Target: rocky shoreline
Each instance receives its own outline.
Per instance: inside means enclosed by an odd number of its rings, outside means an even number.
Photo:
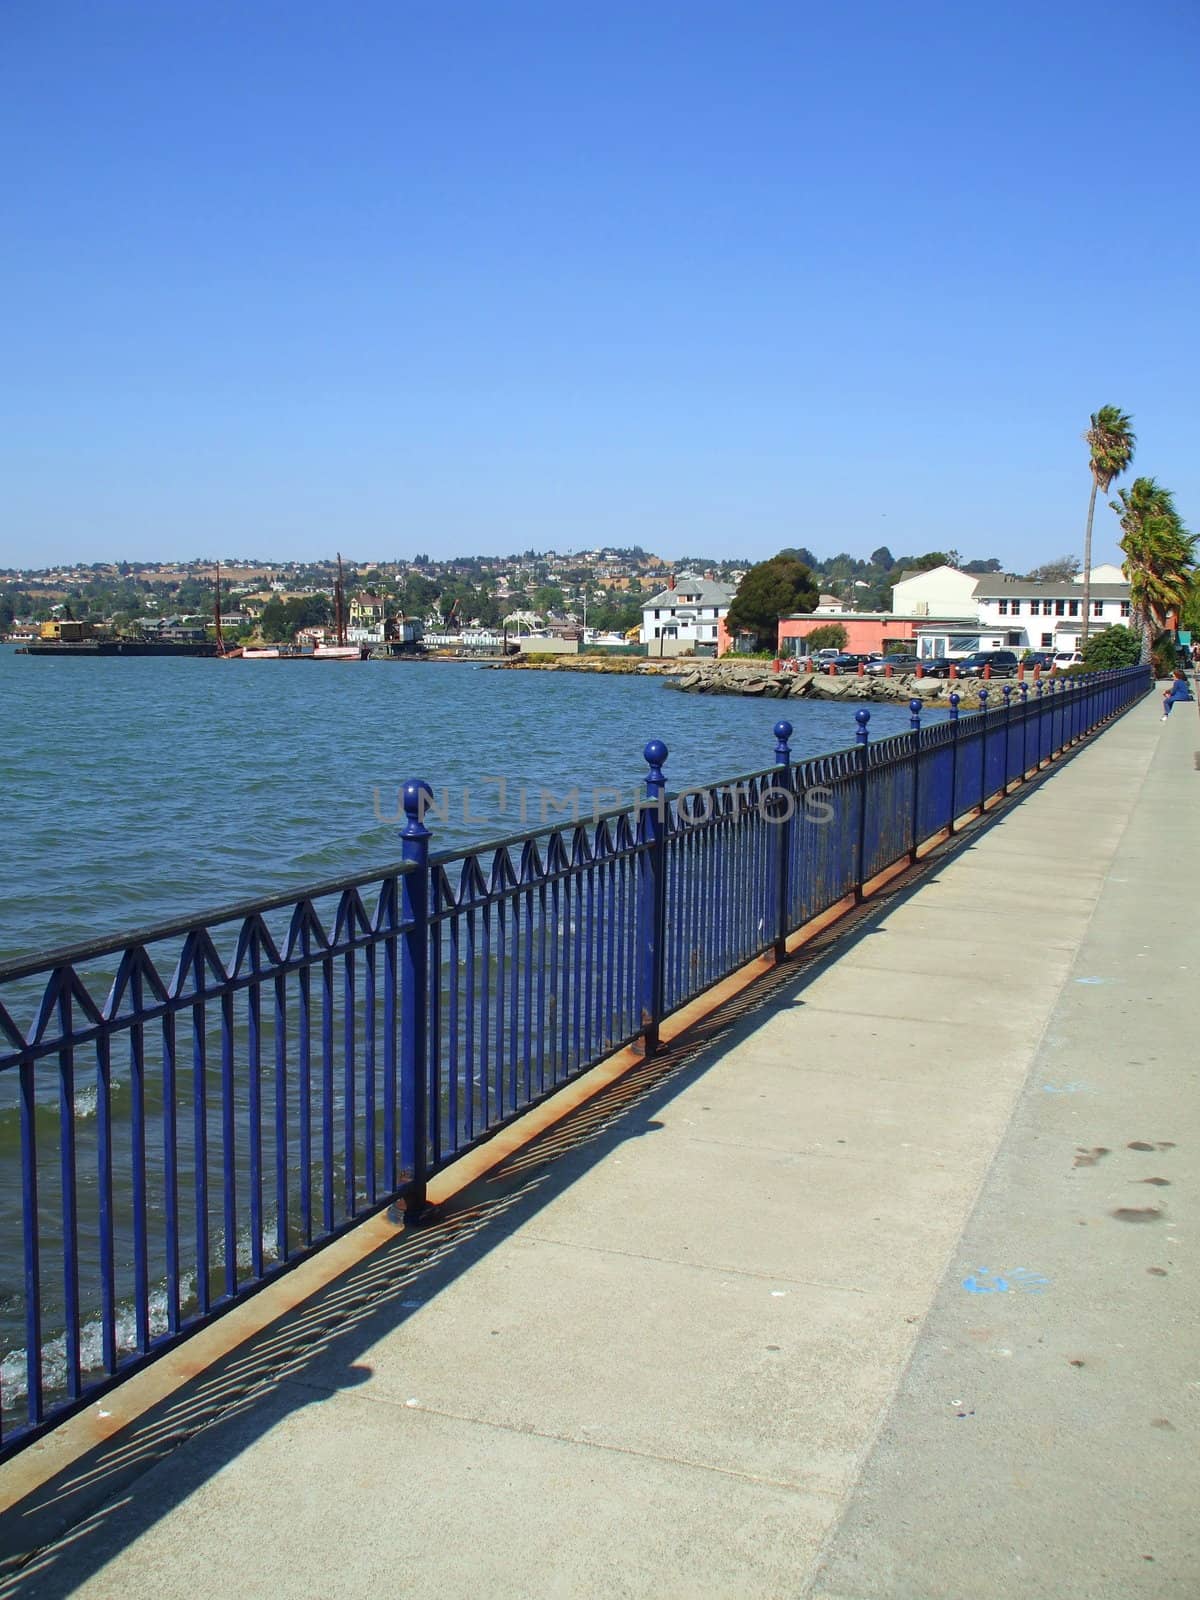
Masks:
[[[703,670],[696,667],[668,681],[668,687],[684,692],[704,694],[727,694],[782,699],[851,700],[908,704],[913,699],[932,704],[947,704],[950,691],[957,691],[962,706],[978,705],[978,689],[989,686],[978,680],[949,681],[904,674],[889,678],[875,675],[775,672],[756,663],[714,663],[707,663]]]
[[[914,698],[933,706],[948,707],[950,692],[958,692],[961,709],[978,709],[980,689],[988,688],[991,705],[1003,705],[1003,683],[972,679],[952,681],[913,676],[839,675],[775,670],[759,661],[700,660],[691,657],[652,661],[642,657],[609,658],[566,655],[555,660],[537,662],[514,660],[494,663],[497,670],[561,671],[662,677],[669,688],[688,693],[779,699],[845,700],[907,704]]]

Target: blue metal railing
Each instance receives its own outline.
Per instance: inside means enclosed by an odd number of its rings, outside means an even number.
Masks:
[[[776,723],[775,765],[736,779],[668,796],[665,745],[651,740],[644,801],[583,823],[563,823],[458,852],[430,853],[426,784],[406,784],[402,860],[387,869],[0,966],[0,1216],[21,1245],[20,1278],[0,1288],[0,1455],[16,1448],[369,1213],[395,1201],[419,1214],[432,1174],[611,1052],[640,1039],[653,1052],[663,1019],[759,955],[785,953],[788,936],[865,888],[1148,692],[1145,667],[985,691],[979,712],[961,715],[954,693],[948,720],[922,727],[920,701],[911,702],[909,732],[872,742],[864,706],[852,749],[793,762],[787,721]]]

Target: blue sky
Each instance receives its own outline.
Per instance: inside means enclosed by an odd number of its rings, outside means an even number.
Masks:
[[[1200,353],[1195,101],[1200,17],[1190,0],[1143,4],[844,4],[627,0],[287,0],[8,0],[0,10],[0,564],[195,555],[393,557],[634,542],[660,552],[762,555],[798,542],[822,552],[950,548],[1020,567],[1080,546],[1088,489],[1082,431],[1096,406],[1113,402],[1135,414],[1139,467],[1175,488],[1183,514],[1200,525]],[[1097,558],[1114,553],[1115,518],[1098,512]]]

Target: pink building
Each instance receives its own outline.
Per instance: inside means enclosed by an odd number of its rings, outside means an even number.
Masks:
[[[780,618],[778,633],[778,650],[781,657],[808,653],[803,642],[815,629],[837,623],[843,627],[847,636],[845,649],[851,653],[868,654],[874,652],[887,653],[889,647],[909,646],[915,651],[916,630],[928,618],[882,613],[843,613],[831,615],[798,614]]]

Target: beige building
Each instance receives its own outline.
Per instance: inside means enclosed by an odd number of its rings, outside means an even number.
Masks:
[[[975,596],[979,576],[963,572],[949,565],[942,565],[928,570],[905,575],[893,588],[892,614],[899,616],[927,617],[971,615],[975,609]]]

